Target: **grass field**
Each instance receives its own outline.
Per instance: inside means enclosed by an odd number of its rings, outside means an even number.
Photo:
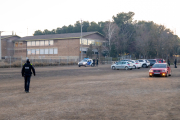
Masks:
[[[21,68],[0,68],[0,119],[5,120],[9,119],[16,120],[51,120],[68,119],[98,120],[102,119],[103,120],[109,119],[110,120],[135,120],[139,119],[144,120],[148,119],[152,120],[171,120],[169,119],[180,120],[180,68],[172,68],[172,77],[149,77],[148,72],[149,68],[145,68],[129,70],[111,70],[109,65],[101,65],[98,67],[80,67],[75,66],[53,67],[35,67],[37,75],[31,77],[30,93],[24,93],[24,80],[21,76]]]

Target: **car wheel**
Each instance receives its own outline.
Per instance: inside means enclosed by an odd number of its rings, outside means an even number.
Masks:
[[[116,69],[114,65],[112,68],[114,71]]]
[[[145,64],[144,63],[142,67],[145,68],[148,66]]]
[[[79,67],[81,67],[80,64]]]
[[[171,74],[168,75],[171,76]]]
[[[133,65],[133,68],[136,69],[136,67],[137,66]]]
[[[128,70],[128,67],[126,65],[125,70]]]
[[[140,67],[137,68],[140,69]]]
[[[133,68],[129,69],[132,70],[132,69]]]

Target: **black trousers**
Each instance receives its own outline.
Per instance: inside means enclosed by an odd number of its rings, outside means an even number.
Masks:
[[[24,76],[24,87],[25,91],[29,91],[30,84],[30,80],[31,76]]]
[[[175,63],[175,68],[177,68],[176,64]]]

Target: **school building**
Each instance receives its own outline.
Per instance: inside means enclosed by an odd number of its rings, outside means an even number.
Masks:
[[[73,58],[80,58],[82,51],[83,57],[86,57],[86,52],[88,49],[90,44],[92,44],[93,48],[92,50],[94,55],[93,56],[95,57],[100,54],[99,46],[101,46],[101,52],[108,51],[107,46],[106,48],[107,42],[107,41],[102,34],[101,34],[97,32],[83,32],[82,35],[82,44],[81,41],[81,33],[75,33],[59,34],[43,35],[20,37],[16,35],[4,36],[1,37],[2,45],[1,47],[2,51],[2,58],[6,56],[21,57],[25,58],[26,57],[31,58],[31,57],[35,58],[50,57],[68,57],[66,56]]]

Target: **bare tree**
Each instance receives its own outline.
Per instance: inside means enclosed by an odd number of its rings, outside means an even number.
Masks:
[[[105,34],[106,39],[108,39],[109,43],[109,51],[111,51],[111,43],[112,39],[113,39],[117,36],[118,36],[119,29],[115,22],[111,21],[107,21],[109,22],[106,22],[103,30]]]

